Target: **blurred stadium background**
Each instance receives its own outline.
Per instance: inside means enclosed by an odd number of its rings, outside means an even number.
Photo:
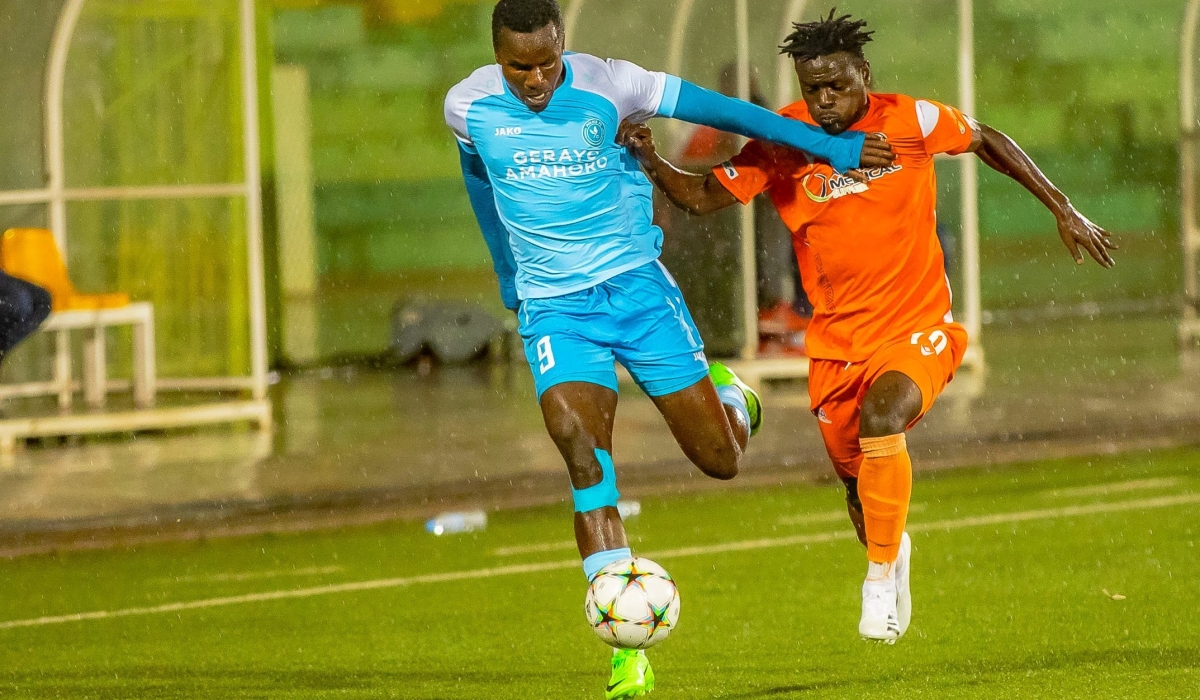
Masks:
[[[388,311],[398,296],[418,293],[480,301],[498,312],[486,250],[476,232],[441,115],[441,99],[450,85],[491,58],[488,25],[491,3],[462,0],[281,1],[257,3],[264,175],[267,188],[274,186],[273,69],[303,69],[311,117],[317,328],[315,348],[286,354],[275,319],[271,357],[303,364],[383,350],[388,339]],[[1046,229],[1051,219],[1023,191],[988,171],[981,175],[983,306],[995,312],[1085,302],[1112,308],[1165,308],[1182,290],[1178,232],[1178,48],[1182,3],[1175,0],[1028,3],[1011,0],[977,4],[978,117],[1014,134],[1088,215],[1121,233],[1126,246],[1117,276],[1072,276]],[[135,185],[165,177],[178,183],[233,181],[241,174],[236,2],[90,0],[70,51],[66,85],[66,143],[72,185]],[[164,285],[136,261],[172,259],[220,267],[182,277],[199,278],[241,268],[240,261],[211,253],[240,249],[239,217],[221,202],[122,209],[84,202],[72,207],[70,265],[82,286],[126,288],[137,296],[162,295]],[[878,88],[957,102],[957,6],[949,0],[924,0],[899,6],[841,2],[839,9],[869,17],[879,30],[871,50]],[[7,66],[11,132],[5,139],[5,190],[42,186],[40,85],[59,2],[11,3],[7,32],[25,49]],[[676,2],[608,2],[590,7],[577,26],[576,47],[665,68],[667,39]],[[210,346],[226,327],[244,327],[219,303],[201,310],[212,291],[193,288],[154,298],[169,315],[160,334],[163,360],[215,368],[238,364],[236,348]],[[719,68],[736,58],[732,2],[699,0],[683,66],[688,78],[716,88]],[[752,2],[753,65],[766,94],[775,95],[775,41],[786,0]],[[138,233],[161,228],[192,231],[208,254],[197,258]],[[956,169],[943,168],[943,221],[957,227]],[[0,209],[5,226],[48,224],[38,206]],[[274,309],[284,304],[277,285],[271,290]]]
[[[1115,309],[1166,309],[1182,290],[1178,232],[1178,158],[1177,79],[1181,2],[1094,2],[980,2],[976,12],[979,118],[1014,134],[1088,215],[1121,233],[1126,246],[1118,276],[1074,275],[1048,228],[1052,219],[1018,187],[985,169],[981,185],[983,305],[994,312],[1088,302]],[[378,350],[387,328],[387,312],[397,292],[465,296],[497,308],[486,250],[476,233],[439,110],[445,90],[474,67],[489,61],[489,3],[482,2],[326,3],[277,10],[273,23],[275,61],[307,68],[311,91],[321,329],[317,357]],[[955,2],[926,0],[902,5],[841,2],[838,9],[868,17],[879,31],[871,50],[878,88],[957,102],[957,8]],[[590,5],[579,20],[571,44],[581,50],[630,59],[661,70],[667,62],[667,40],[677,2],[617,2]],[[683,74],[715,89],[720,66],[736,59],[732,2],[699,0],[686,45]],[[753,66],[766,95],[776,95],[775,47],[787,1],[751,2]],[[957,229],[957,168],[946,167],[941,174],[944,223]],[[810,1],[809,14],[828,9]]]
[[[487,256],[461,183],[453,141],[442,121],[442,99],[449,86],[491,59],[488,0],[38,0],[4,0],[0,41],[8,48],[0,88],[9,127],[0,136],[0,228],[56,226],[54,206],[43,197],[50,175],[44,99],[56,28],[68,7],[79,11],[62,68],[64,225],[57,231],[74,284],[86,291],[120,290],[155,305],[160,408],[207,406],[215,396],[270,430],[239,427],[34,439],[5,457],[3,519],[12,542],[44,530],[142,522],[162,511],[204,514],[375,502],[411,516],[461,502],[491,504],[558,500],[562,468],[544,435],[521,354],[494,342],[490,359],[459,367],[393,360],[393,308],[402,301],[473,303],[505,321]],[[1120,235],[1122,249],[1113,272],[1072,265],[1041,206],[1013,183],[982,167],[979,186],[982,340],[989,368],[959,382],[963,393],[928,432],[930,464],[1005,460],[1006,450],[1096,450],[1095,434],[1104,431],[1108,446],[1191,440],[1200,417],[1177,331],[1184,299],[1180,228],[1179,46],[1185,3],[1179,0],[993,0],[974,3],[977,117],[1013,135],[1087,215]],[[610,0],[574,12],[571,47],[666,69],[670,32],[681,3],[691,7],[680,73],[704,85],[720,89],[722,70],[737,58],[734,1]],[[846,0],[837,9],[866,17],[878,32],[869,49],[878,88],[958,103],[959,1],[871,3]],[[736,355],[743,344],[736,215],[732,215],[669,234],[667,255],[703,323],[713,354]],[[791,470],[810,479],[825,472],[799,381],[771,386],[778,426],[756,451],[754,465],[767,480]],[[646,485],[691,481],[648,404],[631,392],[622,409],[627,468]],[[782,94],[775,49],[789,6],[811,19],[831,3],[756,0],[749,4],[751,75],[769,103]],[[54,339],[42,333],[4,363],[4,383],[46,377]],[[960,168],[948,160],[940,165],[941,219],[951,243],[961,235]],[[110,377],[116,390],[128,385],[129,332],[109,330]],[[51,397],[8,400],[7,421],[47,420],[59,415]],[[261,169],[262,246],[243,182]],[[245,95],[256,94],[258,132],[248,139]],[[253,46],[255,93],[246,92],[244,45]],[[670,148],[681,149],[689,131],[660,128]],[[955,287],[961,287],[963,254],[951,251]],[[117,392],[105,411],[126,410],[129,399]],[[256,309],[262,310],[264,351],[258,355]],[[88,421],[103,411],[76,407]]]

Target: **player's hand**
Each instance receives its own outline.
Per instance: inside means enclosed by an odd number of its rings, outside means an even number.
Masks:
[[[642,163],[649,162],[656,154],[656,147],[651,129],[646,125],[631,122],[627,120],[622,122],[619,126],[615,143],[626,148],[632,156]]]
[[[1084,263],[1084,257],[1081,248],[1085,249],[1103,268],[1112,268],[1115,263],[1109,251],[1119,249],[1118,245],[1112,241],[1110,233],[1096,225],[1069,205],[1066,210],[1057,217],[1058,233],[1078,265]]]
[[[890,167],[897,157],[888,143],[886,134],[880,133],[873,133],[866,136],[860,158],[860,169],[883,168]]]

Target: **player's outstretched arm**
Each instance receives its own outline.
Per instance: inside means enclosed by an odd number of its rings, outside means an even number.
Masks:
[[[625,121],[618,128],[617,143],[625,147],[637,159],[652,182],[678,207],[694,215],[704,215],[739,202],[734,195],[728,191],[712,173],[696,174],[682,171],[657,154],[651,129],[645,125]]]
[[[1054,185],[1015,141],[1003,133],[984,124],[975,123],[977,145],[973,143],[973,150],[980,159],[991,168],[1015,180],[1033,194],[1055,216],[1060,237],[1078,264],[1085,262],[1080,248],[1085,249],[1102,267],[1111,268],[1115,263],[1109,251],[1119,248],[1111,239],[1111,234],[1096,225],[1074,208],[1065,194]]]
[[[844,172],[859,168],[880,168],[890,166],[895,157],[885,139],[853,130],[832,136],[816,126],[784,117],[761,107],[702,88],[669,75],[668,80],[679,92],[665,99],[659,111],[660,115],[710,127],[749,138],[784,145],[827,160],[836,170]]]
[[[485,165],[478,155],[467,151],[459,144],[460,165],[470,202],[493,261],[494,270],[497,276],[502,300],[506,308],[516,311],[520,305],[515,285],[516,264],[508,240],[508,234],[496,208],[493,190]]]

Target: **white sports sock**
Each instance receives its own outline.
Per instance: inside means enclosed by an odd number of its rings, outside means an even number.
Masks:
[[[731,385],[716,387],[718,396],[722,403],[733,408],[746,422],[748,427],[750,424],[749,412],[745,395],[739,387]]]
[[[894,567],[894,562],[881,563],[877,562],[869,562],[867,578],[870,580],[880,580],[888,578],[893,575]]]

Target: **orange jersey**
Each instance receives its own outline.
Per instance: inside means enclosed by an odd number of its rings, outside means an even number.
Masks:
[[[967,120],[958,110],[938,103],[896,94],[871,94],[867,115],[853,126],[856,131],[885,133],[898,158],[890,168],[867,171],[870,182],[864,185],[835,172],[827,163],[812,160],[804,153],[752,140],[732,161],[713,169],[717,178],[742,204],[767,191],[792,233],[804,287],[814,307],[814,317],[805,340],[811,358],[858,362],[865,360],[882,346],[919,330],[951,321],[951,294],[945,274],[943,253],[936,236],[936,181],[933,155],[940,153],[960,154],[970,147],[974,133]],[[783,116],[815,124],[802,100],[779,111]]]

